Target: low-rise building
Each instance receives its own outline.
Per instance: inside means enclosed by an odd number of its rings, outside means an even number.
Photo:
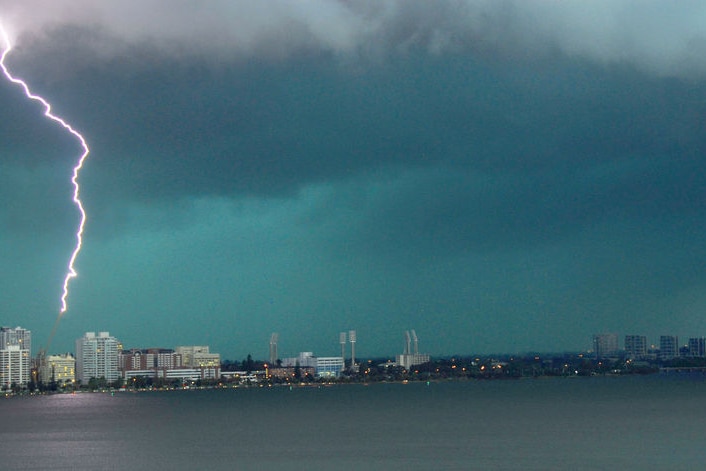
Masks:
[[[141,377],[168,380],[173,379],[180,379],[185,381],[208,380],[220,378],[220,354],[210,353],[208,346],[180,346],[173,350],[156,348],[148,349],[134,349],[123,352],[120,356],[121,373],[124,380]]]
[[[344,357],[316,357],[316,376],[322,378],[334,378],[339,377],[344,368]]]
[[[396,364],[408,370],[414,366],[420,365],[426,363],[430,362],[430,355],[426,354],[414,353],[404,353],[396,356]]]
[[[315,376],[327,378],[338,377],[344,369],[344,357],[315,357],[312,352],[300,352],[297,357],[286,358],[281,361],[281,368],[288,369],[294,369],[299,368],[300,376],[302,376],[309,372],[314,371]]]
[[[314,368],[315,369],[317,365],[317,361],[315,355],[314,357],[313,352],[300,352],[297,357],[292,357],[283,359],[281,366],[286,367]]]
[[[69,353],[58,355],[49,355],[44,358],[40,370],[40,377],[42,382],[47,385],[53,382],[60,386],[74,383],[76,379],[75,370],[76,361],[73,355]]]
[[[127,351],[123,351],[120,355],[120,368],[122,371],[131,370],[141,370],[158,368],[165,369],[179,368],[183,366],[182,355],[176,352],[172,349],[153,348],[149,349],[132,349]]]

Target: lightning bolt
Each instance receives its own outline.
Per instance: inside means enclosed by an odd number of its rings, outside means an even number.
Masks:
[[[67,301],[70,281],[77,276],[74,265],[82,246],[84,229],[87,217],[82,202],[79,197],[80,191],[78,180],[79,174],[89,153],[89,148],[84,137],[63,119],[52,113],[50,103],[40,96],[32,93],[28,85],[22,80],[13,76],[5,64],[6,59],[12,49],[12,44],[4,27],[0,23],[0,32],[4,44],[4,48],[0,57],[0,68],[7,79],[22,88],[27,98],[41,103],[44,108],[44,116],[62,126],[78,140],[83,150],[74,167],[71,182],[73,186],[73,194],[72,199],[80,214],[80,220],[76,233],[76,245],[69,259],[67,270],[63,283],[63,289],[61,299],[61,308],[55,325],[50,336],[50,341],[62,316],[68,309]]]

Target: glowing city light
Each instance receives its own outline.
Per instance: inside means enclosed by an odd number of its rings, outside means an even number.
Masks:
[[[20,86],[28,98],[42,104],[44,108],[44,116],[60,124],[78,140],[83,148],[83,152],[74,167],[71,181],[74,189],[72,198],[80,214],[80,221],[76,233],[76,244],[69,260],[66,275],[64,279],[59,318],[67,309],[67,299],[69,292],[69,281],[77,276],[74,266],[77,257],[82,247],[83,233],[86,220],[86,213],[79,197],[79,188],[78,179],[79,173],[89,153],[89,149],[84,137],[69,124],[51,112],[51,105],[43,98],[31,92],[28,85],[22,80],[13,76],[9,71],[5,63],[6,58],[12,49],[12,43],[4,27],[0,23],[0,33],[2,37],[4,48],[0,57],[0,68],[7,79],[11,82]]]

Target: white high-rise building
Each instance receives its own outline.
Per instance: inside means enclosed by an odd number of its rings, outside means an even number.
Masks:
[[[120,376],[118,368],[118,340],[107,332],[99,332],[97,336],[94,332],[86,332],[83,337],[76,340],[76,378],[79,383],[86,384],[92,378],[98,379],[103,378],[108,382],[116,381]]]
[[[0,386],[4,389],[8,389],[14,386],[24,387],[29,381],[31,371],[29,350],[21,349],[19,345],[9,345],[4,349],[0,350]]]
[[[3,327],[0,330],[0,387],[5,388],[9,388],[13,386],[25,386],[30,381],[31,369],[31,331],[18,327],[15,328]]]

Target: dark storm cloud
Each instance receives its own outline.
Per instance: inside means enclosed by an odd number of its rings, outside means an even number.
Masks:
[[[513,216],[507,223],[526,227],[533,220],[571,225],[573,220],[599,216],[613,205],[636,205],[640,194],[660,195],[662,182],[674,204],[696,204],[700,199],[698,168],[705,141],[699,132],[706,100],[706,87],[689,81],[647,77],[628,67],[597,67],[581,61],[545,60],[539,63],[490,63],[470,55],[396,59],[383,64],[360,62],[354,69],[327,55],[302,56],[282,62],[259,61],[234,64],[217,70],[198,60],[188,66],[173,60],[158,60],[153,51],[109,67],[86,67],[74,84],[74,93],[56,89],[61,105],[79,117],[79,128],[90,128],[94,154],[86,173],[85,191],[99,218],[119,201],[156,203],[185,197],[254,195],[266,197],[292,195],[307,185],[389,169],[458,167],[456,191],[475,186],[473,178],[464,183],[464,175],[487,174],[486,181],[499,183],[501,194],[474,193],[456,201],[449,190],[448,203],[462,217],[475,218],[477,209],[464,210],[467,204],[498,208],[498,221]],[[690,175],[683,188],[674,189],[682,173]],[[427,193],[437,182],[423,182]],[[626,175],[611,175],[612,167]],[[576,189],[566,186],[575,179]]]
[[[626,78],[578,60],[563,68],[548,52],[555,49],[607,63],[626,62],[644,67],[651,50],[646,38],[676,33],[675,20],[687,18],[696,6],[691,2],[653,26],[650,37],[633,26],[616,35],[629,13],[630,2],[600,3],[599,7],[516,2],[389,2],[275,2],[279,9],[246,2],[215,4],[212,9],[164,8],[159,2],[89,5],[85,8],[54,5],[51,15],[33,17],[44,31],[18,21],[20,44],[19,70],[39,79],[36,84],[56,99],[61,109],[77,117],[82,130],[90,126],[92,139],[98,149],[96,162],[107,174],[92,176],[91,181],[115,192],[110,198],[171,198],[187,194],[283,194],[312,182],[349,175],[385,164],[411,165],[453,160],[464,165],[526,167],[561,164],[569,154],[601,159],[606,149],[632,151],[636,145],[655,151],[654,146],[669,146],[682,135],[689,139],[702,111],[703,86],[688,96],[688,86],[678,82],[674,88],[687,96],[668,97],[671,84],[650,82],[627,68]],[[688,24],[677,31],[687,44],[696,44],[698,36]],[[682,41],[675,39],[661,48],[680,50]],[[288,26],[287,41],[280,37],[280,24]],[[215,32],[222,34],[221,40],[201,41]],[[421,60],[415,49],[433,55]],[[532,67],[530,57],[540,58],[540,63]],[[598,34],[605,47],[593,44]],[[552,33],[551,25],[565,25]],[[647,14],[639,10],[633,20]],[[649,12],[660,8],[651,2]],[[13,15],[22,10],[7,7]]]

